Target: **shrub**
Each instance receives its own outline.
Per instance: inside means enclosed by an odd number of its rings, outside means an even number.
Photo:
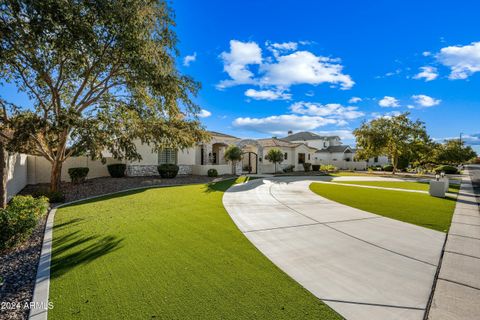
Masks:
[[[294,171],[294,167],[296,166],[293,165],[290,165],[286,166],[284,169],[283,167],[283,172],[288,173],[292,172]]]
[[[320,169],[320,165],[312,165],[312,171],[319,171]]]
[[[383,171],[389,172],[393,172],[393,166],[391,165],[386,165],[383,167]]]
[[[212,168],[213,169],[209,169],[207,172],[208,177],[217,177],[218,175],[218,174],[217,170]]]
[[[108,171],[111,177],[116,178],[120,178],[125,176],[126,166],[126,164],[122,164],[120,163],[118,164],[111,164],[107,166]]]
[[[162,164],[157,167],[159,173],[162,178],[174,178],[177,176],[179,169],[179,168],[177,165],[173,164]]]
[[[6,208],[0,210],[0,228],[2,231],[0,234],[0,251],[14,246],[29,236],[37,224],[40,217],[46,214],[48,207],[48,199],[44,197],[36,198],[29,196],[15,196]]]
[[[57,203],[64,202],[65,198],[64,194],[60,191],[50,191],[47,189],[41,189],[32,193],[33,198],[38,198],[45,197],[51,203]]]
[[[458,173],[458,169],[455,167],[448,165],[443,165],[436,167],[434,170],[436,173],[445,172],[445,174],[454,174]]]
[[[304,164],[303,162],[303,167],[305,172],[311,171],[311,163],[305,162]]]
[[[68,169],[68,173],[73,184],[74,183],[82,183],[85,181],[89,171],[89,168],[87,167],[77,167],[75,168],[70,168]]]
[[[330,165],[321,165],[320,169],[321,171],[330,172],[334,172],[338,170],[334,165],[328,164]]]

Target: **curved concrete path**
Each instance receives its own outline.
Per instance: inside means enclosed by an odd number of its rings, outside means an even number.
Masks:
[[[309,190],[310,182],[330,180],[325,177],[283,177],[279,178],[264,178],[233,186],[224,194],[223,204],[238,227],[253,244],[281,269],[347,319],[423,319],[430,294],[445,237],[443,233],[390,219],[336,203],[319,196]]]

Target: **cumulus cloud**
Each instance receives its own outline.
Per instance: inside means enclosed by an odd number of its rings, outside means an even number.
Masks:
[[[383,96],[385,97],[380,100],[379,101],[379,106],[384,107],[400,107],[399,100],[394,97],[388,96]]]
[[[402,113],[398,111],[393,111],[391,112],[383,113],[375,112],[371,113],[371,116],[375,119],[383,118],[387,118],[387,119],[391,118],[395,116],[398,116]]]
[[[329,119],[324,117],[314,116],[305,116],[289,114],[285,115],[272,116],[261,118],[252,118],[248,117],[242,118],[238,118],[233,121],[233,126],[239,128],[276,135],[286,134],[288,130],[312,130],[330,124],[336,124],[339,122],[334,119]]]
[[[343,106],[339,104],[332,103],[323,105],[318,103],[306,102],[298,102],[290,105],[290,110],[294,113],[305,115],[316,116],[324,116],[336,119],[352,120],[360,117],[364,116],[364,113],[359,111],[357,107],[347,106]]]
[[[196,61],[196,58],[197,54],[195,51],[192,55],[188,55],[184,57],[183,61],[183,65],[187,67],[190,66],[191,63]]]
[[[350,89],[355,83],[348,74],[343,74],[343,67],[338,59],[316,55],[308,51],[297,51],[297,42],[273,43],[267,43],[268,49],[274,53],[273,56],[263,57],[261,48],[254,42],[244,42],[233,40],[230,43],[230,52],[223,52],[220,56],[224,64],[224,70],[231,78],[223,81],[216,86],[221,89],[231,86],[245,84],[252,84],[270,88],[280,89],[284,90],[293,85],[304,84],[318,85],[324,83],[329,83],[332,85],[338,86],[342,89]],[[250,67],[253,65],[259,66],[257,72]]]
[[[256,100],[290,100],[291,98],[291,94],[280,91],[266,90],[261,90],[249,89],[245,91],[245,96],[249,97]]]
[[[206,118],[211,116],[212,114],[211,112],[205,109],[200,109],[202,110],[198,113],[198,117],[202,118]]]
[[[471,44],[463,46],[449,46],[441,49],[440,52],[436,55],[436,59],[445,66],[449,67],[451,71],[449,77],[451,79],[465,79],[475,73],[480,71],[480,42],[472,42]]]
[[[435,99],[429,96],[421,94],[417,95],[414,95],[411,97],[416,104],[421,107],[432,107],[437,105],[440,104],[441,100],[439,99]]]
[[[426,57],[428,56],[431,56],[432,54],[432,53],[428,51],[425,51],[421,54]]]
[[[424,67],[420,67],[421,72],[420,72],[413,77],[415,79],[425,79],[426,82],[430,81],[435,80],[438,76],[437,68],[429,66],[422,66]]]
[[[323,136],[338,136],[343,140],[350,140],[355,138],[351,130],[331,130],[327,131],[315,131],[315,133],[316,133]]]
[[[220,56],[224,64],[224,71],[229,75],[231,79],[222,81],[216,86],[221,89],[231,86],[242,84],[250,84],[256,82],[253,78],[254,74],[248,69],[248,65],[256,65],[262,63],[262,49],[254,42],[243,42],[235,40],[230,40],[230,52],[223,52]]]
[[[348,102],[354,104],[352,103],[357,103],[362,101],[362,98],[358,97],[353,97],[351,98],[350,98]]]

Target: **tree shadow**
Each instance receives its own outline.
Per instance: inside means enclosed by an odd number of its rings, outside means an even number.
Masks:
[[[55,230],[59,230],[67,226],[72,226],[81,223],[79,222],[85,220],[82,218],[74,218],[76,219],[72,219],[66,222],[55,224],[53,228]]]
[[[83,264],[87,264],[103,256],[121,248],[121,243],[124,239],[113,236],[105,236],[101,237],[97,236],[91,236],[85,237],[79,236],[79,231],[76,231],[69,234],[54,239],[51,264],[51,278],[56,278],[66,273],[76,267]]]

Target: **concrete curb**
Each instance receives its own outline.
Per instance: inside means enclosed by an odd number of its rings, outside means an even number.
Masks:
[[[191,184],[180,184],[148,186],[127,189],[86,198],[60,204],[52,207],[48,213],[45,229],[41,253],[37,269],[37,273],[35,283],[31,304],[34,307],[30,309],[28,320],[44,320],[48,319],[49,301],[50,275],[53,235],[54,222],[55,214],[57,209],[66,206],[82,202],[118,194],[132,192],[130,191],[182,186],[207,184],[205,183],[195,183]],[[233,179],[236,179],[236,176],[212,181],[216,183]]]

